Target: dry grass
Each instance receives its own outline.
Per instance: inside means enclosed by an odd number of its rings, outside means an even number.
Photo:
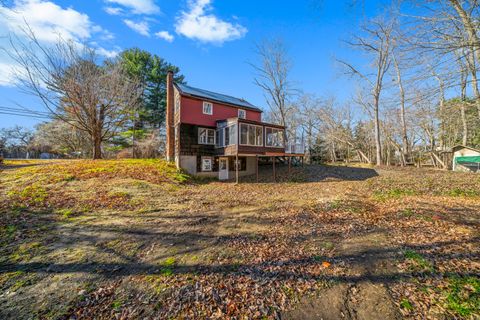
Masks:
[[[279,168],[279,184],[269,183],[271,171],[266,167],[262,174],[263,183],[194,183],[171,165],[160,160],[122,160],[118,161],[96,161],[8,162],[0,177],[0,317],[13,319],[74,317],[81,318],[145,317],[162,318],[273,318],[292,308],[303,298],[323,292],[324,288],[364,281],[385,286],[401,314],[408,319],[474,318],[479,316],[478,295],[480,216],[480,175],[413,169],[381,169],[341,167],[317,167],[295,168],[292,180]]]

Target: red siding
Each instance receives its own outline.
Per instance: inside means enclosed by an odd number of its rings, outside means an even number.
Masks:
[[[238,117],[238,109],[243,109],[240,107],[234,107],[217,103],[213,103],[213,115],[207,115],[203,114],[203,100],[199,100],[182,96],[181,101],[181,122],[184,123],[199,125],[215,127],[217,120],[223,120],[229,118]],[[242,110],[246,110],[246,117],[248,120],[261,121],[261,112],[245,109]]]

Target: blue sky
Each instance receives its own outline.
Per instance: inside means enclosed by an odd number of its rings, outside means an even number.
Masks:
[[[156,54],[179,67],[190,85],[243,98],[264,109],[266,105],[261,90],[253,84],[254,72],[247,62],[255,62],[254,45],[263,39],[280,38],[284,40],[293,64],[292,79],[298,89],[321,96],[335,95],[341,100],[347,100],[353,89],[352,82],[341,76],[341,72],[333,58],[339,57],[355,61],[360,58],[341,42],[355,32],[358,25],[364,18],[376,15],[381,9],[383,1],[327,0],[279,1],[269,0],[256,1],[206,0],[91,0],[86,1],[48,0],[17,0],[8,2],[9,8],[2,8],[0,14],[0,36],[18,32],[16,25],[25,19],[42,38],[45,43],[53,42],[57,32],[65,37],[89,43],[105,56],[113,56],[121,50],[132,47],[138,47]],[[4,54],[0,54],[0,106],[25,105],[32,109],[43,110],[38,100],[21,93],[12,86],[8,68],[13,64]],[[16,116],[0,115],[0,128],[17,124],[31,127],[40,120]],[[0,40],[2,46],[7,46],[5,40]]]

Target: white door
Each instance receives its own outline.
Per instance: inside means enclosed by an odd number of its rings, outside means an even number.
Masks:
[[[229,170],[228,165],[229,163],[228,158],[219,158],[219,180],[225,180],[229,179]]]

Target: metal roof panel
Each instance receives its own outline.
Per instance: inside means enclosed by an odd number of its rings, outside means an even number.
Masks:
[[[237,106],[246,108],[260,112],[262,112],[262,110],[243,99],[234,97],[227,95],[222,94],[213,92],[207,90],[196,88],[182,84],[174,84],[179,88],[182,93],[193,96],[213,100],[221,103],[225,103]]]

